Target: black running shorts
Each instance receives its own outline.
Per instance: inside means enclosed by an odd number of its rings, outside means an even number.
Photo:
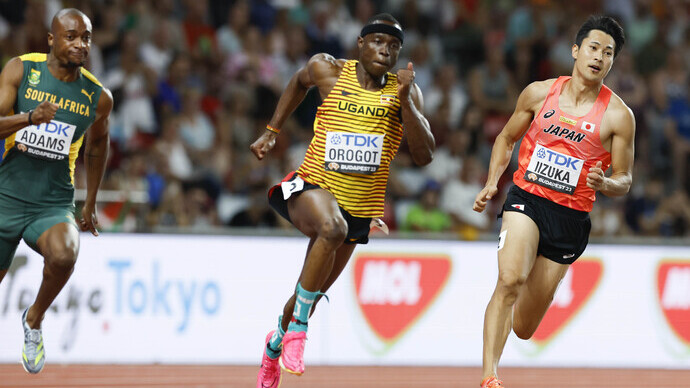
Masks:
[[[283,191],[280,185],[284,182],[292,182],[299,177],[296,172],[292,172],[283,179],[280,184],[274,186],[269,189],[268,196],[269,205],[284,218],[292,223],[289,215],[287,203],[290,198],[295,197],[308,190],[320,188],[321,187],[305,181],[302,189],[291,192],[291,196],[286,200],[283,195]],[[348,233],[343,243],[350,244],[367,244],[369,240],[368,237],[370,229],[371,218],[354,217],[344,209],[339,206],[340,211],[348,226]]]
[[[591,227],[589,212],[575,210],[555,203],[547,199],[530,193],[514,185],[509,191],[501,212],[509,211],[520,212],[531,218],[536,224],[539,230],[539,243],[537,253],[542,255],[555,262],[563,264],[572,264],[584,251],[587,245]]]

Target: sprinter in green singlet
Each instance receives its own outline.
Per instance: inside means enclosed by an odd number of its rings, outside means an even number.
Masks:
[[[47,38],[50,48],[49,54],[30,53],[10,60],[0,74],[0,137],[6,141],[0,171],[0,283],[7,272],[21,239],[44,257],[43,279],[34,302],[23,313],[24,346],[22,353],[22,364],[29,374],[42,371],[45,360],[41,326],[44,314],[66,283],[73,271],[79,249],[79,230],[88,231],[97,236],[96,196],[105,168],[109,144],[109,117],[113,104],[112,95],[83,67],[90,50],[92,26],[88,17],[77,9],[63,9],[55,15]],[[80,148],[84,140],[86,144],[84,153],[87,179],[87,196],[78,222],[74,216],[74,188],[73,183],[75,163]]]

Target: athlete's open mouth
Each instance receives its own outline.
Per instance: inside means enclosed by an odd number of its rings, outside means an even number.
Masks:
[[[600,67],[599,67],[595,65],[590,65],[589,67],[594,70],[598,72],[599,71],[601,70]]]

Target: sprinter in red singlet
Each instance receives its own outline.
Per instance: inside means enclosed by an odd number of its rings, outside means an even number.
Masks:
[[[510,190],[502,210],[502,226],[499,237],[498,254],[499,275],[495,290],[486,310],[484,323],[483,372],[482,388],[500,388],[505,386],[497,377],[497,366],[511,328],[520,339],[530,339],[550,305],[558,285],[569,267],[585,251],[591,227],[589,216],[597,191],[612,197],[625,195],[631,186],[633,165],[635,121],[631,110],[603,82],[625,41],[622,27],[611,17],[592,16],[578,30],[571,54],[575,60],[572,76],[531,83],[521,93],[514,113],[496,140],[492,152],[487,183],[475,199],[474,210],[482,213],[489,199],[496,197],[498,180],[508,166],[515,143],[524,136],[519,153],[519,168],[513,176],[514,185]],[[610,177],[604,174],[611,167]]]

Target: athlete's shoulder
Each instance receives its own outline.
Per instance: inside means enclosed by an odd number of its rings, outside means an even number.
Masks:
[[[307,64],[307,66],[311,68],[315,68],[322,71],[340,71],[344,67],[347,60],[343,59],[337,59],[331,55],[326,53],[317,53],[310,58]]]
[[[313,55],[302,70],[304,75],[309,75],[303,79],[309,82],[303,81],[303,85],[311,86],[326,87],[330,90],[332,86],[339,77],[345,65],[346,60],[339,60],[328,54],[322,53]]]
[[[43,53],[28,53],[22,55],[18,57],[22,62],[46,62],[47,60],[47,54]]]
[[[634,127],[635,121],[634,114],[630,108],[625,103],[615,92],[611,91],[611,97],[605,113],[607,122],[621,124],[625,127],[630,126]]]
[[[86,79],[97,86],[103,88],[103,86],[95,76],[86,69],[83,67],[80,68],[81,73],[84,77]]]
[[[632,114],[632,111],[623,100],[620,96],[618,96],[615,92],[611,91],[611,97],[609,101],[609,109],[612,109],[617,111],[628,112]]]
[[[549,91],[557,79],[549,79],[541,81],[535,81],[526,86],[519,96],[518,105],[527,108],[539,109],[548,95]]]
[[[535,81],[531,83],[527,86],[523,92],[525,92],[530,95],[540,96],[544,99],[553,85],[557,81],[557,77],[541,81]]]
[[[102,87],[101,90],[100,97],[98,103],[98,108],[99,114],[103,114],[108,115],[111,113],[114,103],[112,92],[108,88]]]
[[[14,57],[7,62],[3,68],[0,78],[0,85],[4,85],[9,84],[19,88],[20,83],[23,77],[24,71],[23,61],[22,63],[21,57]]]

